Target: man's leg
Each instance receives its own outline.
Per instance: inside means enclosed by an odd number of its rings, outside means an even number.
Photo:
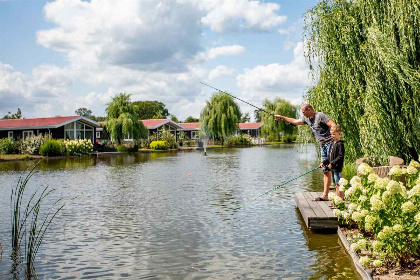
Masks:
[[[324,198],[328,198],[329,188],[329,187],[331,184],[331,172],[324,172],[324,178],[323,176],[324,186],[324,191],[322,197]]]

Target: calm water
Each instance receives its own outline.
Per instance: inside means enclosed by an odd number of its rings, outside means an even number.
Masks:
[[[244,207],[243,202],[317,166],[315,149],[310,149],[305,153],[300,153],[291,144],[274,147],[257,147],[253,148],[208,150],[208,157],[197,151],[181,153],[153,154],[138,154],[100,158],[89,157],[81,158],[46,160],[40,163],[39,172],[30,181],[28,190],[32,191],[47,185],[57,190],[43,206],[45,211],[58,198],[65,198],[67,204],[49,229],[36,260],[38,279],[358,279],[350,258],[340,244],[336,234],[314,234],[307,230],[303,221],[295,207],[294,193],[298,191],[322,191],[322,173],[316,171]],[[3,258],[0,262],[0,279],[12,279],[10,255],[10,194],[23,170],[34,161],[0,163],[0,241],[4,248]]]

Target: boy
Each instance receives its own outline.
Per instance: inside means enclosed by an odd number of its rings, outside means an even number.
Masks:
[[[333,125],[330,130],[331,136],[334,141],[330,148],[328,153],[328,157],[322,162],[320,166],[322,167],[326,166],[332,173],[332,181],[334,182],[336,189],[336,194],[343,199],[344,195],[342,191],[339,191],[339,181],[341,177],[341,173],[343,168],[345,148],[344,150],[344,143],[340,140],[341,134],[341,127],[338,125]]]

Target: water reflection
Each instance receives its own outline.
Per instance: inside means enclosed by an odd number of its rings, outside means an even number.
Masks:
[[[276,186],[313,168],[318,164],[314,148],[311,154],[300,154],[291,144],[275,147],[261,147],[242,149],[213,149],[207,151],[208,156],[203,156],[202,152],[135,154],[106,157],[86,157],[49,160],[44,162],[39,173],[30,183],[33,188],[47,184],[58,189],[47,204],[60,197],[67,199],[77,196],[59,215],[47,233],[37,261],[37,271],[40,279],[77,279],[96,278],[113,279],[117,278],[134,279],[198,279],[202,278],[223,279],[309,279],[330,278],[351,279],[356,277],[349,258],[339,245],[336,236],[329,234],[316,235],[307,230],[297,212],[293,198],[295,192],[305,190],[322,191],[322,172],[314,172],[246,205],[244,202]],[[14,185],[21,170],[27,167],[27,161],[22,163],[0,163],[0,194],[0,205],[8,205],[10,187]],[[0,263],[0,279],[11,279],[8,241],[10,237],[9,207],[0,207],[0,241],[5,247],[4,259]]]

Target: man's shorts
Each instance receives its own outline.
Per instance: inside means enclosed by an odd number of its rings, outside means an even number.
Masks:
[[[332,145],[333,141],[330,141],[330,142],[322,146],[321,147],[321,160],[322,162],[327,159],[329,150],[331,145]],[[324,166],[323,168],[323,172],[330,172],[330,171],[327,166]]]

